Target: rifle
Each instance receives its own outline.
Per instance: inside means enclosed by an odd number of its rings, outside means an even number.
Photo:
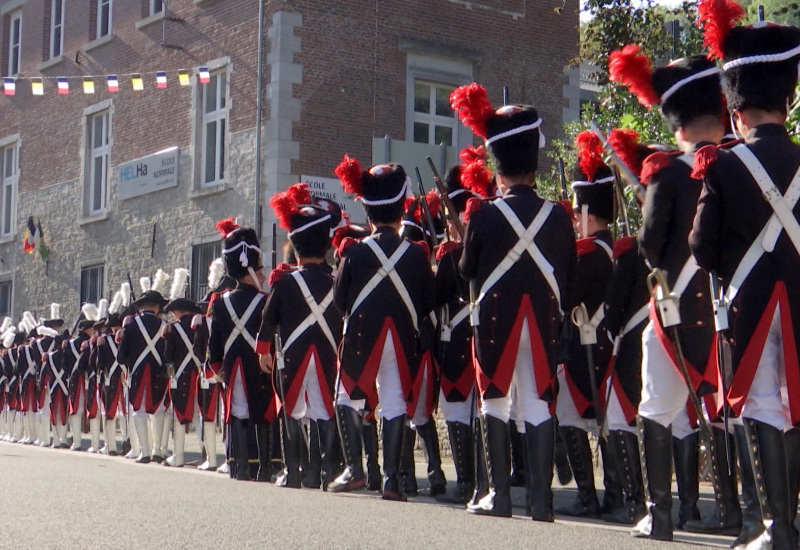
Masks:
[[[83,319],[84,315],[82,309],[79,308],[79,312],[73,325],[69,333],[69,337],[72,338],[74,334],[77,329],[80,322]]]
[[[285,367],[284,352],[280,333],[276,331],[275,338],[275,384],[277,387],[281,401],[281,408],[285,429],[287,439],[291,439],[291,435],[288,424],[288,414],[286,411],[286,403],[283,381],[283,372]]]
[[[609,143],[606,136],[594,122],[590,122],[590,127],[600,140],[605,151],[608,156],[608,162],[616,167],[632,189],[636,197],[642,205],[644,204],[646,192],[645,188],[631,170],[624,162]]]
[[[432,255],[431,253],[432,258],[434,257],[433,250],[437,246],[438,242],[434,221],[429,208],[428,207],[426,197],[426,193],[420,173],[419,168],[415,167],[418,186],[418,191],[420,195],[420,207],[422,210],[426,220],[427,229],[430,233],[432,246],[431,249]]]
[[[131,277],[129,272],[127,272],[127,280],[131,289],[131,303],[135,301],[136,299],[132,282]],[[126,307],[130,306],[130,304],[127,304]]]
[[[434,176],[434,182],[438,190],[446,210],[446,214],[450,222],[454,227],[462,242],[465,235],[464,227],[450,198],[446,191],[445,187],[436,167],[430,156],[425,157]]]
[[[623,186],[619,171],[615,166],[613,170],[614,178],[614,188],[615,196],[619,210],[618,214],[622,219],[623,236],[630,236],[630,229],[628,213],[624,195]]]
[[[569,200],[569,196],[567,188],[567,183],[564,162],[560,156],[557,160],[558,169],[559,173],[559,177],[561,185],[561,199],[565,201]]]

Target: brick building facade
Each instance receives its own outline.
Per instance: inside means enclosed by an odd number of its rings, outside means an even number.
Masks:
[[[0,312],[17,318],[25,308],[43,313],[51,301],[61,302],[65,317],[76,315],[80,302],[110,295],[130,273],[135,282],[140,276],[187,266],[192,272],[191,296],[203,293],[208,261],[220,251],[213,225],[217,219],[232,215],[251,225],[261,216],[262,246],[269,266],[273,221],[267,198],[303,177],[319,192],[340,195],[331,171],[346,150],[365,164],[389,160],[422,166],[427,154],[443,169],[473,137],[446,108],[446,97],[454,86],[474,80],[486,84],[495,103],[502,102],[502,86],[508,86],[511,102],[533,103],[543,115],[545,135],[558,136],[563,119],[574,116],[576,104],[563,69],[577,52],[577,0],[558,13],[563,0],[405,0],[267,1],[260,30],[258,1],[233,0],[0,0],[0,66],[4,77],[15,77],[15,96],[0,96]],[[154,153],[176,148],[164,155],[177,168],[174,181],[145,194],[130,190],[136,166],[152,162]],[[21,251],[25,224],[30,216],[40,221],[50,253],[48,263]],[[263,45],[261,175],[259,197],[256,201],[258,53],[260,37]],[[44,94],[33,96],[30,79],[43,78]],[[94,94],[83,93],[82,77],[93,75]],[[155,71],[167,72],[168,87],[157,89]],[[108,91],[106,75],[118,75],[119,92]],[[70,94],[57,94],[57,77],[66,77]],[[133,91],[131,77],[139,73],[145,83],[141,91]],[[209,68],[210,83],[199,83],[198,68]],[[189,86],[178,85],[179,70],[189,71]],[[346,201],[355,219],[361,213]]]

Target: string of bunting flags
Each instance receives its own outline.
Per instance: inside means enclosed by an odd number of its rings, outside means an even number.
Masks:
[[[176,71],[157,71],[153,73],[134,73],[103,75],[91,75],[63,77],[3,77],[3,94],[7,96],[16,96],[17,82],[30,81],[32,96],[44,96],[46,80],[56,81],[57,94],[65,95],[70,93],[70,81],[81,81],[83,94],[94,94],[96,90],[95,85],[95,80],[105,81],[108,92],[115,93],[120,91],[120,78],[128,78],[133,91],[143,91],[145,84],[145,77],[155,77],[156,88],[161,89],[167,88],[168,82],[168,73],[176,74],[179,86],[187,86],[191,83],[189,70],[180,70]],[[198,81],[204,84],[210,82],[210,70],[206,67],[199,67],[196,71]]]

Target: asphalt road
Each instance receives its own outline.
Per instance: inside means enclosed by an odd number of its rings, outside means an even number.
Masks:
[[[557,520],[553,525],[534,522],[523,516],[519,507],[513,519],[475,517],[458,508],[442,505],[423,497],[408,503],[383,502],[375,493],[336,495],[316,490],[292,490],[254,482],[234,482],[223,474],[198,471],[189,467],[175,469],[156,464],[142,465],[120,458],[0,443],[0,549],[145,549],[149,550],[196,549],[407,548],[472,548],[649,549],[699,547],[726,548],[732,539],[676,532],[676,539],[684,544],[637,540],[630,537],[628,528],[599,523]],[[556,489],[556,503],[567,503],[575,494],[570,488]],[[707,511],[712,505],[707,487],[703,492],[702,508]],[[417,472],[425,472],[424,464],[418,464]],[[421,489],[428,483],[419,479]]]

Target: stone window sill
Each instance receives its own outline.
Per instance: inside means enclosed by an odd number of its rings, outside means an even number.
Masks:
[[[109,219],[109,215],[108,211],[96,214],[88,216],[82,216],[78,221],[78,225],[82,226],[98,222],[107,220]]]
[[[11,235],[0,237],[0,245],[14,242],[16,239],[16,235],[12,234]]]
[[[196,187],[189,192],[189,197],[193,199],[202,198],[222,193],[228,190],[224,183],[220,184],[201,187]]]
[[[103,45],[110,43],[114,38],[113,34],[110,33],[106,35],[96,39],[84,45],[83,50],[85,52],[89,52]]]
[[[64,62],[65,59],[63,55],[60,55],[49,59],[41,63],[37,67],[37,71],[41,72],[58,65]]]
[[[135,24],[136,30],[141,30],[154,24],[155,23],[163,21],[165,14],[164,10],[161,11],[154,14],[145,18],[138,20]]]

